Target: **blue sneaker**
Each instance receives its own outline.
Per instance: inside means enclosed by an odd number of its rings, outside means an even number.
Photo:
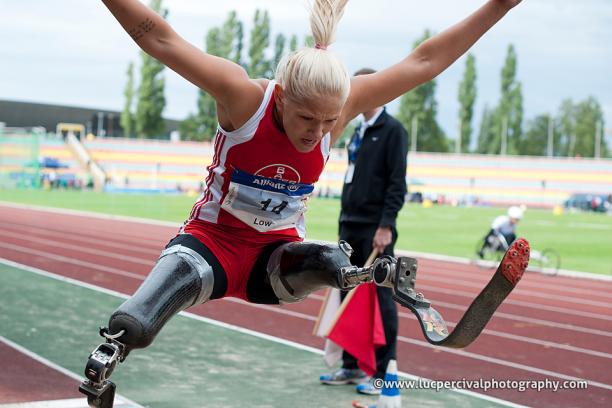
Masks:
[[[320,375],[320,380],[321,384],[332,385],[359,384],[363,382],[368,380],[367,374],[360,369],[348,369],[342,368],[330,374]]]
[[[381,389],[374,386],[373,380],[375,379],[371,378],[368,381],[358,384],[355,389],[357,393],[368,395],[372,395],[376,396],[381,394]]]

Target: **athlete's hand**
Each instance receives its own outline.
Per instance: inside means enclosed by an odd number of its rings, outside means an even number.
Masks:
[[[373,241],[373,247],[377,249],[380,254],[384,253],[384,249],[392,242],[392,231],[390,227],[379,227],[376,231]]]

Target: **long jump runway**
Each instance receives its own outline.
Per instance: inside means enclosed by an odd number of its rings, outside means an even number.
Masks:
[[[104,325],[113,309],[143,281],[166,242],[176,233],[178,226],[0,205],[0,257],[12,262],[0,263],[0,386],[0,406],[70,406],[79,396],[75,390],[89,351],[98,343],[97,326]],[[476,387],[461,392],[422,390],[401,390],[404,406],[474,406],[521,405],[539,407],[608,407],[612,401],[612,312],[612,282],[527,273],[475,343],[463,350],[431,347],[423,338],[417,322],[407,310],[400,309],[400,333],[398,347],[398,367],[403,373],[435,380],[481,380],[493,386],[487,390]],[[318,292],[299,304],[280,307],[248,304],[236,299],[219,300],[190,309],[188,314],[172,320],[147,351],[135,351],[113,376],[121,395],[116,406],[187,407],[196,406],[229,407],[348,407],[352,399],[361,399],[348,387],[325,387],[318,384],[318,374],[327,371],[319,354],[324,340],[311,334],[324,295]],[[426,295],[452,326],[490,277],[489,272],[464,264],[420,259],[417,289]],[[505,387],[510,380],[539,381],[548,388],[539,390]],[[20,403],[46,400],[65,401],[64,405],[24,405]],[[474,399],[473,392],[485,397]]]

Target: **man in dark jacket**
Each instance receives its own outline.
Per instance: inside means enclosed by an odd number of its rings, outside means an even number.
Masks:
[[[408,146],[407,134],[401,123],[388,114],[383,106],[363,113],[363,117],[348,145],[349,164],[342,191],[339,231],[340,239],[348,242],[354,250],[350,261],[355,265],[363,265],[374,248],[380,254],[394,256],[394,246],[397,239],[396,218],[405,201],[406,189],[406,173]],[[359,369],[355,358],[345,351],[343,355],[343,362],[341,370],[319,377],[322,383],[331,385],[346,384],[357,384],[357,392],[373,395],[380,394],[380,390],[373,385],[373,378],[383,378],[389,361],[396,358],[396,345],[398,329],[398,318],[396,304],[392,297],[392,288],[376,287],[386,341],[386,345],[376,350],[377,371],[369,381],[365,373]],[[375,73],[372,69],[364,68],[354,75],[362,75]]]

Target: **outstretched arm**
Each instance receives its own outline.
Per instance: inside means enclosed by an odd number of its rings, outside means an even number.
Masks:
[[[104,4],[141,49],[167,66],[200,88],[212,95],[220,108],[220,115],[226,115],[232,127],[239,127],[250,117],[261,101],[263,90],[255,81],[251,81],[243,68],[228,60],[207,54],[189,43],[179,36],[163,18],[138,0],[102,0]]]
[[[436,77],[467,51],[471,46],[511,9],[522,1],[520,0],[489,0],[480,9],[462,21],[419,45],[410,55],[400,62],[386,69],[373,74],[353,77],[351,84],[351,93],[346,105],[344,115],[348,121],[362,112],[367,111],[377,106],[382,106],[414,88]]]

